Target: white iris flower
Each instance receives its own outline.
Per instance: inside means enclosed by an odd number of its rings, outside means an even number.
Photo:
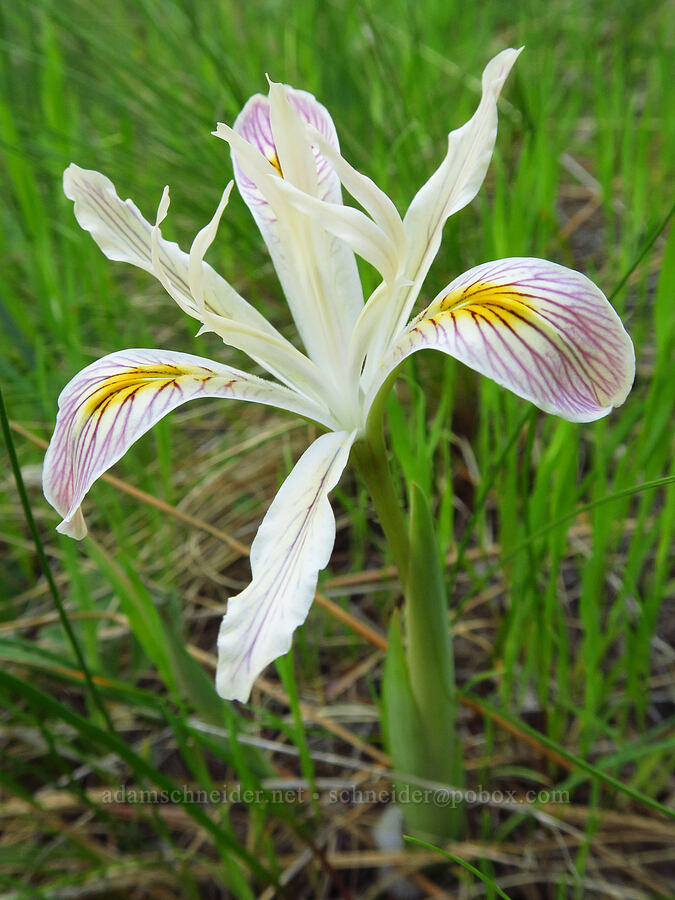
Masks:
[[[596,420],[624,401],[634,380],[634,346],[604,294],[582,274],[537,258],[502,259],[477,266],[444,287],[424,311],[409,321],[424,279],[440,245],[444,222],[474,198],[484,180],[497,135],[497,98],[519,51],[507,48],[488,64],[482,76],[482,98],[471,120],[449,135],[447,153],[437,171],[418,192],[402,220],[390,198],[341,156],[332,118],[311,94],[271,82],[268,96],[251,97],[231,128],[219,124],[216,135],[231,144],[236,185],[257,222],[276,269],[305,352],[300,351],[202,260],[215,235],[233,183],[227,187],[211,222],[196,237],[188,254],[161,236],[160,225],[170,204],[166,188],[153,226],[130,200],[120,201],[112,183],[101,174],[71,165],[64,174],[64,193],[74,201],[76,218],[110,259],[132,263],[155,275],[182,309],[229,345],[246,353],[272,377],[267,380],[210,360],[179,352],[135,349],[111,354],[86,367],[62,390],[55,430],[44,463],[44,495],[64,519],[57,529],[78,539],[87,533],[80,506],[92,483],[159,419],[191,398],[218,397],[259,402],[297,413],[326,429],[298,461],[269,508],[251,547],[252,583],[229,601],[218,639],[217,689],[221,696],[246,701],[255,678],[268,663],[289,650],[293,631],[307,618],[320,570],[329,563],[336,524],[327,498],[346,466],[352,445],[362,438],[373,401],[401,361],[419,348],[442,350],[545,410],[577,422]],[[365,303],[354,254],[368,261],[380,273],[382,281]],[[362,208],[342,205],[342,186]]]

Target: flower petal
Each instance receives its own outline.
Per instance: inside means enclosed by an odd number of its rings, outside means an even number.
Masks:
[[[234,130],[249,144],[257,149],[277,173],[289,178],[289,173],[282,170],[277,148],[273,134],[269,98],[257,93],[248,100],[234,123]],[[327,110],[310,93],[284,86],[287,98],[305,122],[312,125],[332,147],[339,148],[338,139],[334,124]],[[341,203],[342,198],[339,178],[323,155],[315,150],[317,196],[330,202]],[[239,167],[236,153],[233,153],[233,162],[238,189],[257,220],[256,207],[266,207],[266,201],[255,180],[247,176]]]
[[[95,170],[85,170],[72,163],[64,172],[63,181],[65,195],[74,202],[75,215],[80,226],[90,233],[105,255],[112,260],[128,262],[158,276],[152,257],[152,237],[153,227],[143,216],[131,200],[122,201],[117,194],[113,183],[105,176]],[[269,334],[277,334],[276,329],[206,263],[202,261],[202,276],[206,304],[216,313],[256,327]],[[184,311],[196,318],[200,316],[189,286],[189,256],[175,244],[160,237],[158,242],[160,261],[174,288],[172,295]]]
[[[71,164],[64,174],[64,191],[75,203],[75,215],[80,225],[91,234],[109,259],[127,261],[155,275],[181,308],[220,336],[226,344],[244,352],[282,381],[317,399],[322,393],[322,380],[316,367],[287,340],[202,259],[215,233],[219,219],[230,193],[227,188],[211,222],[196,236],[196,253],[186,254],[176,244],[162,239],[159,227],[169,207],[168,188],[163,193],[155,226],[146,221],[131,200],[121,201],[111,181],[100,173]],[[192,293],[192,285],[199,286],[199,300]]]
[[[264,518],[251,547],[252,582],[244,591],[229,600],[218,638],[217,692],[225,699],[247,700],[254,680],[266,665],[289,650],[294,630],[305,620],[313,599],[319,571],[328,564],[335,538],[335,520],[327,497],[338,481],[348,459],[355,433],[333,432],[320,436],[300,458],[278,492]]]
[[[302,191],[315,197],[319,197],[319,188],[317,159],[306,137],[304,115],[310,111],[313,99],[311,95],[306,94],[306,101],[299,109],[291,98],[291,91],[286,89],[283,84],[269,81],[270,122],[281,180],[286,180]],[[327,165],[325,169],[334,184],[334,179]],[[330,136],[337,141],[337,134]]]
[[[528,258],[512,258],[479,265],[453,281],[408,327],[385,360],[374,392],[401,360],[417,350],[427,347],[444,351],[541,408],[571,421],[584,422],[600,418],[624,402],[634,380],[635,364],[633,345],[616,312],[596,285],[580,273],[544,260]]]
[[[324,229],[341,240],[379,271],[385,281],[391,284],[395,279],[401,258],[397,253],[396,248],[388,236],[374,221],[359,210],[349,206],[327,203],[297,189],[294,185],[277,178],[272,178],[271,189],[283,193],[290,204],[302,213],[314,220],[316,229]]]
[[[308,134],[335,171],[343,185],[351,195],[366,211],[394,245],[397,255],[403,256],[406,245],[406,238],[401,219],[393,202],[371,179],[352,167],[341,155],[338,148],[327,141],[315,127],[307,126]]]
[[[443,227],[448,217],[466,206],[476,195],[485,177],[493,151],[497,132],[497,100],[505,80],[521,50],[505,49],[489,62],[482,75],[482,97],[475,113],[466,124],[449,134],[447,154],[441,165],[415,196],[404,218],[404,226],[409,245],[405,274],[416,286],[407,294],[407,301],[396,318],[396,330],[408,319],[419,289],[440,246]]]
[[[271,82],[269,100],[258,94],[248,101],[234,123],[234,129],[219,123],[216,134],[230,143],[237,186],[256,220],[269,251],[297,327],[309,355],[324,368],[336,373],[342,365],[351,331],[363,305],[363,295],[354,254],[345,242],[315,225],[276,188],[275,182],[288,183],[314,200],[342,207],[340,182],[332,167],[311,140],[305,127],[310,123],[334,148],[339,144],[328,112],[310,94]]]
[[[135,349],[111,354],[86,367],[64,389],[59,398],[59,411],[53,436],[46,454],[43,470],[43,490],[48,501],[65,519],[56,529],[78,539],[85,536],[86,528],[80,509],[81,502],[94,481],[120,458],[132,444],[165,415],[186,401],[199,397],[219,397],[254,401],[292,411],[324,423],[321,409],[306,401],[293,391],[212,361],[188,354],[164,351]]]

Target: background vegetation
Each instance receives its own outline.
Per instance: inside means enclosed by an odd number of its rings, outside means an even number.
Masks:
[[[675,145],[672,8],[643,0],[456,2],[157,0],[19,0],[0,9],[0,377],[29,503],[48,562],[41,566],[6,456],[0,467],[0,754],[0,897],[64,897],[379,897],[404,888],[432,897],[523,897],[668,897],[675,835],[665,807],[673,800],[673,546],[675,498],[672,426],[675,403],[675,240],[668,236]],[[391,789],[376,708],[386,626],[400,598],[366,495],[349,475],[334,494],[339,538],[316,604],[289,657],[259,680],[249,708],[222,703],[213,690],[215,636],[226,598],[250,577],[245,551],[276,488],[307,442],[307,425],[269,409],[200,401],[173,414],[134,448],[88,499],[89,538],[81,545],[55,534],[56,517],[40,492],[41,442],[50,436],[59,391],[77,370],[105,353],[129,347],[167,347],[240,363],[212,334],[195,340],[195,328],[149,276],[109,262],[78,227],[60,184],[69,161],[105,172],[151,219],[165,183],[172,185],[171,235],[185,245],[210,217],[232,169],[225,145],[208,134],[217,120],[231,122],[249,95],[265,89],[265,74],[314,92],[332,112],[346,157],[389,192],[401,212],[444,154],[446,132],[464,122],[476,106],[482,67],[500,48],[527,45],[504,91],[496,155],[478,200],[450,221],[425,297],[477,262],[508,255],[540,255],[586,271],[612,297],[636,343],[639,374],[626,406],[598,424],[577,426],[546,416],[436,353],[417,355],[390,406],[391,440],[403,474],[420,482],[438,512],[440,552],[447,557],[469,789],[494,795],[468,808],[466,840],[448,848],[454,860],[417,846],[387,845],[382,835]],[[289,335],[288,313],[260,238],[241,200],[232,200],[209,260]],[[178,791],[171,802],[134,802],[123,790]],[[538,802],[498,803],[494,796],[533,791]]]

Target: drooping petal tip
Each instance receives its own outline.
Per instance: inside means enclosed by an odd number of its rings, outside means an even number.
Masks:
[[[46,499],[64,519],[57,530],[79,540],[85,536],[87,529],[79,506],[95,480],[123,456],[127,449],[165,415],[189,400],[200,397],[213,397],[254,401],[292,411],[313,418],[314,408],[292,390],[210,360],[183,353],[152,350],[134,349],[111,354],[89,365],[71,380],[59,396],[59,410],[54,431],[43,465],[43,488]]]
[[[130,199],[121,200],[112,181],[96,170],[88,170],[71,163],[62,175],[65,195],[74,202],[75,217],[82,228],[89,232],[102,251],[109,259],[131,263],[158,277],[171,296],[188,315],[199,318],[200,312],[190,291],[188,274],[189,258],[176,243],[164,239],[159,228],[168,208],[168,196],[163,193],[154,225],[147,221]],[[267,321],[206,263],[202,261],[200,276],[208,309],[225,317],[231,317],[254,326],[269,333],[274,331]]]
[[[87,535],[88,531],[87,526],[82,513],[81,507],[76,507],[78,508],[65,519],[56,527],[56,531],[76,540],[81,540]]]
[[[505,80],[520,54],[524,50],[524,45],[519,48],[506,48],[499,53],[488,63],[483,72],[482,77],[482,86],[484,92],[492,89],[499,93]]]

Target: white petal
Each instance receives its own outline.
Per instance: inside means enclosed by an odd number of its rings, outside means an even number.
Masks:
[[[402,222],[393,202],[371,179],[355,169],[343,158],[337,147],[329,143],[315,127],[307,126],[308,133],[335,171],[344,187],[365,210],[393,244],[397,256],[401,256],[405,253],[406,237]]]
[[[184,353],[135,349],[111,354],[89,365],[71,380],[61,393],[56,425],[43,465],[43,487],[46,498],[64,519],[57,530],[79,539],[85,536],[86,528],[80,509],[81,502],[94,481],[117,461],[136,440],[165,415],[188,400],[200,397],[219,397],[254,401],[292,411],[322,422],[321,411],[290,390],[212,361]]]
[[[241,111],[234,124],[234,131],[259,152],[270,164],[272,168],[282,175],[282,169],[272,129],[269,98],[258,94],[250,98]],[[285,86],[286,95],[303,120],[315,128],[329,145],[338,148],[338,140],[334,124],[328,112],[310,93]],[[315,151],[316,175],[319,198],[341,204],[342,199],[339,179],[331,166],[321,154]],[[266,202],[256,184],[256,180],[247,176],[239,170],[237,152],[233,156],[237,187],[257,220],[256,207],[264,206]],[[227,140],[227,128],[219,125],[217,134]],[[289,176],[283,172],[284,178]]]
[[[477,266],[455,280],[408,327],[385,361],[374,391],[401,360],[420,348],[434,348],[447,353],[545,410],[576,422],[592,421],[609,413],[612,408],[623,403],[632,386],[635,370],[634,347],[619,318],[599,288],[583,274],[544,260],[514,257]]]
[[[257,329],[225,318],[211,310],[206,304],[204,296],[204,274],[203,257],[216,235],[219,222],[227,202],[234,182],[230,182],[224,192],[212,219],[194,238],[189,254],[189,277],[190,289],[205,327],[199,333],[209,330],[223,337],[224,341],[247,352],[253,359],[286,384],[322,404],[323,384],[320,373],[312,363],[274,329],[269,335],[259,333]],[[157,273],[162,270],[161,262],[157,257],[156,239],[157,225],[153,230],[153,260]],[[169,205],[163,199],[157,214],[160,222]],[[171,284],[165,284],[166,289],[171,293]]]
[[[130,263],[158,276],[153,264],[151,243],[153,227],[143,216],[130,199],[123,201],[119,198],[112,182],[102,174],[93,170],[86,170],[72,164],[64,172],[63,183],[65,195],[74,202],[75,215],[80,226],[89,232],[108,259]],[[202,275],[206,302],[213,312],[245,322],[267,333],[277,333],[270,323],[248,303],[206,263],[202,261]],[[175,290],[174,298],[189,315],[199,319],[198,311],[189,287],[189,256],[174,243],[164,240],[160,234],[158,242],[161,263]]]
[[[388,235],[371,219],[362,212],[352,207],[327,203],[299,190],[293,185],[281,179],[272,178],[271,190],[281,192],[292,206],[314,220],[316,229],[324,229],[341,240],[378,270],[385,281],[391,284],[395,279],[398,268],[402,261]]]
[[[327,496],[337,483],[346,464],[355,433],[337,432],[320,436],[301,457],[275,497],[260,527],[251,547],[252,582],[244,591],[229,600],[218,638],[218,665],[216,683],[218,693],[226,699],[247,700],[254,680],[266,665],[289,650],[294,630],[305,620],[313,599],[319,571],[328,564],[335,538],[335,520]]]
[[[397,327],[407,320],[421,285],[440,246],[443,227],[448,217],[464,207],[475,197],[485,177],[493,151],[497,132],[497,100],[505,80],[521,50],[508,49],[501,52],[488,63],[482,75],[482,97],[476,112],[466,124],[449,134],[447,155],[438,169],[415,196],[404,218],[404,225],[409,247],[405,273],[416,286],[409,294],[409,299],[397,318]]]
[[[300,190],[318,198],[319,185],[316,159],[305,133],[303,112],[308,112],[313,98],[307,94],[308,102],[302,106],[303,113],[291,102],[290,92],[280,83],[270,82],[269,97],[271,131],[273,136],[278,165],[282,179],[288,181]]]
[[[271,84],[270,101],[260,95],[251,98],[238,116],[233,129],[219,123],[216,134],[231,144],[236,183],[260,229],[269,251],[299,332],[310,356],[323,366],[337,370],[341,364],[353,325],[363,305],[363,296],[354,253],[344,242],[316,226],[274,187],[274,182],[283,180],[314,199],[342,206],[340,181],[326,159],[311,142],[305,127],[307,123],[316,128],[328,143],[337,148],[337,138],[330,115],[311,95],[286,86]]]
[[[144,219],[132,200],[120,201],[111,181],[100,173],[82,169],[72,163],[64,173],[64,191],[75,203],[75,215],[80,225],[92,235],[105,254],[111,259],[129,262],[155,275],[183,310],[220,336],[226,344],[244,352],[281,380],[317,400],[322,394],[322,380],[317,369],[258,312],[206,263],[193,254],[192,259],[175,244],[162,239],[159,225],[166,215],[169,204],[168,188],[164,191],[154,226]],[[208,237],[212,240],[229,193],[227,189],[213,219],[195,238],[196,250],[206,252]],[[200,287],[199,301],[192,295],[191,284]]]
[[[193,240],[188,257],[188,277],[191,295],[201,313],[205,307],[203,262],[205,254],[215,239],[222,214],[227,205],[234,182],[230,181],[225,190],[210,222],[200,230]]]

